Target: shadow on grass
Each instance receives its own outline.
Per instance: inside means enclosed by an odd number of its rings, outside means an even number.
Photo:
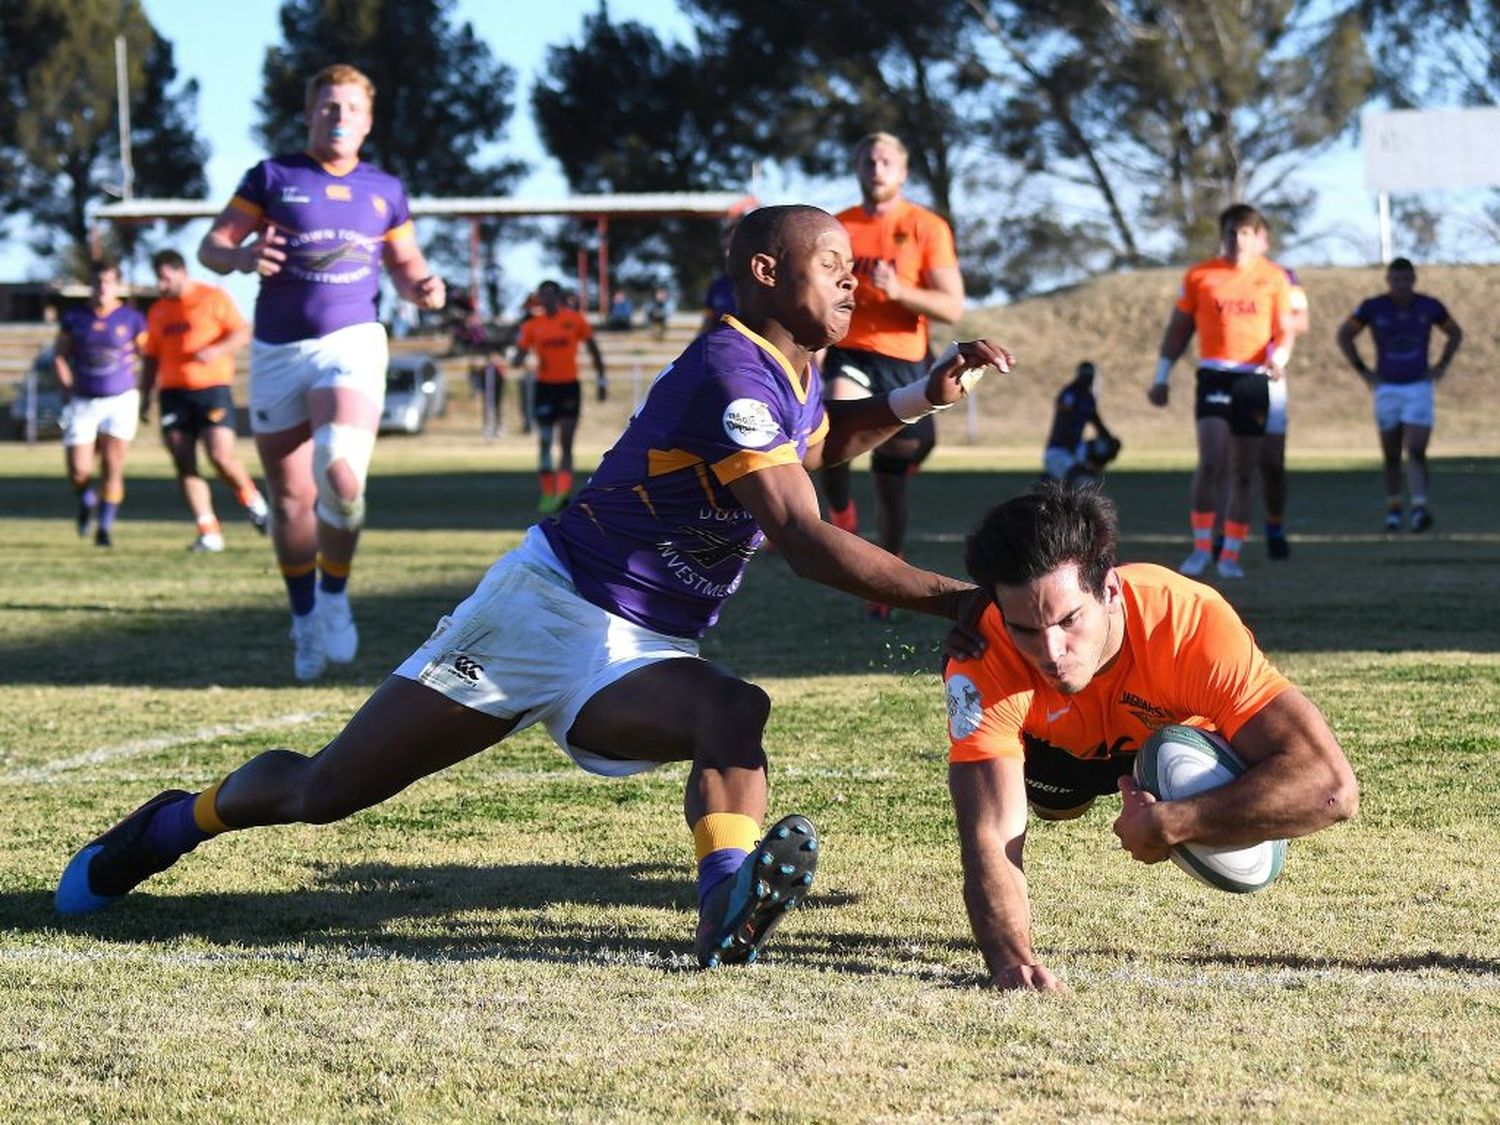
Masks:
[[[682,865],[645,863],[614,866],[555,864],[401,866],[374,862],[328,870],[310,889],[268,893],[154,894],[146,887],[102,912],[72,919],[56,916],[50,892],[0,892],[0,932],[60,931],[115,943],[144,945],[169,939],[194,938],[222,946],[253,949],[294,944],[355,956],[379,955],[412,960],[499,959],[591,963],[606,959],[666,968],[684,968],[691,956],[698,898]],[[636,936],[616,910],[669,910],[682,916],[682,937],[667,941]],[[828,909],[854,901],[848,894],[819,894],[809,905]],[[576,920],[572,907],[593,907],[587,920]]]

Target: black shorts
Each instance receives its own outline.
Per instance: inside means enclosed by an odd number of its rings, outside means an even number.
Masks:
[[[174,431],[184,432],[195,436],[215,426],[234,428],[236,420],[231,388],[225,384],[193,390],[177,389],[164,389],[159,392],[160,426],[163,432]]]
[[[1195,419],[1218,417],[1226,419],[1234,436],[1265,436],[1270,405],[1267,375],[1259,371],[1243,372],[1201,368],[1197,371]]]
[[[1113,753],[1099,758],[1081,759],[1044,741],[1026,735],[1024,775],[1028,802],[1046,809],[1064,811],[1076,808],[1095,797],[1118,792],[1117,779],[1132,772],[1136,751]]]
[[[539,383],[534,384],[532,413],[537,424],[548,425],[564,419],[576,419],[580,416],[581,398],[581,388],[577,381],[565,383]]]
[[[899,388],[927,378],[927,364],[923,361],[909,361],[863,350],[834,347],[827,350],[823,373],[825,394],[833,379],[841,377],[853,381],[874,396],[886,395]],[[919,454],[908,459],[877,450],[872,456],[872,470],[898,475],[907,472],[926,458],[935,444],[936,431],[933,417],[930,415],[906,426],[890,440],[910,439],[919,443]]]

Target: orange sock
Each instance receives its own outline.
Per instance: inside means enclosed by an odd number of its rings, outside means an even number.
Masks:
[[[554,496],[557,492],[557,474],[550,471],[542,471],[538,473],[540,484],[541,492],[543,496]]]
[[[201,535],[213,535],[221,533],[221,525],[212,513],[197,517],[196,524]]]
[[[1249,533],[1249,524],[1242,522],[1226,521],[1224,528],[1224,539],[1220,559],[1235,562],[1239,561],[1241,548]]]
[[[1211,553],[1212,548],[1213,530],[1215,519],[1215,513],[1211,511],[1192,510],[1190,514],[1190,524],[1192,529],[1193,549]]]
[[[559,471],[555,474],[556,490],[556,494],[564,496],[571,495],[573,487],[573,475],[571,471]]]
[[[248,508],[253,507],[262,502],[262,498],[258,489],[252,482],[244,488],[236,490],[236,498],[241,505]]]

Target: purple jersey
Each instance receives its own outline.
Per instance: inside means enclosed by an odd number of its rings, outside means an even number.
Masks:
[[[1422,294],[1415,294],[1410,304],[1403,309],[1387,294],[1362,301],[1353,316],[1356,321],[1370,326],[1375,342],[1377,357],[1376,373],[1380,382],[1388,384],[1409,384],[1429,379],[1429,345],[1433,326],[1448,322],[1448,312],[1440,301]]]
[[[748,561],[763,538],[750,512],[741,507],[728,486],[750,472],[802,461],[809,445],[821,442],[828,429],[818,373],[810,369],[807,390],[780,351],[732,318],[697,339],[655,379],[646,398],[572,505],[542,527],[552,548],[569,569],[579,594],[590,602],[631,621],[671,636],[700,638],[717,619],[724,600],[738,588]]]
[[[262,278],[255,308],[254,336],[265,343],[280,344],[320,337],[347,326],[376,321],[382,248],[393,238],[411,233],[411,219],[401,181],[371,164],[360,163],[343,175],[334,175],[308,154],[277,156],[260,162],[246,173],[229,205],[285,235],[287,260],[277,274]]]
[[[59,328],[71,341],[67,359],[74,376],[73,394],[82,398],[114,396],[136,388],[139,358],[137,340],[146,330],[146,318],[136,309],[123,305],[100,317],[90,308],[73,309],[63,314]]]
[[[1048,448],[1059,447],[1072,450],[1081,442],[1085,424],[1092,422],[1098,424],[1096,400],[1090,391],[1074,383],[1065,387],[1057,396],[1053,424],[1046,444]]]

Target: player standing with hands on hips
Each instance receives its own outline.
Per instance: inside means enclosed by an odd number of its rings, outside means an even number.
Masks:
[[[272,538],[291,604],[294,676],[304,682],[320,677],[328,662],[347,663],[357,654],[358,636],[345,587],[365,515],[365,484],[383,404],[388,354],[385,330],[376,317],[381,263],[388,271],[400,297],[424,308],[440,309],[447,298],[442,280],[431,275],[416,240],[403,186],[397,178],[359,159],[360,148],[370,132],[375,89],[367,77],[352,66],[336,63],[308,79],[305,98],[306,152],[270,157],[250,169],[200,245],[198,259],[216,273],[247,272],[260,276],[251,355],[250,413],[252,429],[273,501]]]
[[[1387,510],[1385,528],[1388,533],[1402,530],[1401,464],[1404,447],[1411,505],[1410,530],[1423,533],[1434,523],[1428,507],[1428,473],[1426,452],[1434,421],[1434,384],[1444,377],[1464,338],[1462,331],[1439,300],[1415,291],[1416,270],[1408,258],[1393,259],[1387,271],[1388,294],[1364,300],[1339,330],[1336,340],[1349,364],[1373,390],[1375,419],[1382,449]],[[1377,360],[1373,370],[1366,365],[1355,345],[1355,339],[1368,326],[1374,338]],[[1429,366],[1429,346],[1434,326],[1448,338],[1437,364]]]

